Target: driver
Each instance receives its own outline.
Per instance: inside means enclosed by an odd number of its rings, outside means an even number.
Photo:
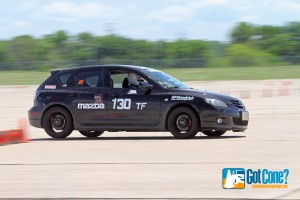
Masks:
[[[131,89],[138,89],[138,87],[140,83],[138,79],[140,78],[135,74],[130,72],[129,74],[128,72],[128,76],[127,79],[128,77],[129,87]]]

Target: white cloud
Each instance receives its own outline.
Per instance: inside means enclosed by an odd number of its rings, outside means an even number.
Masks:
[[[264,6],[272,8],[271,7],[278,9],[278,8],[285,9],[299,10],[300,8],[300,2],[298,1],[289,0],[277,1],[270,1],[271,0],[262,3],[264,3]]]
[[[248,12],[252,10],[252,6],[248,5],[246,5],[240,4],[242,5],[237,5],[236,8],[237,11],[246,12]]]
[[[60,30],[65,30],[71,34],[85,31],[88,32],[94,32],[101,35],[106,34],[106,24],[114,22],[114,33],[123,35],[127,37],[149,39],[153,40],[158,39],[163,39],[172,40],[178,38],[178,31],[180,27],[185,27],[186,38],[201,39],[220,40],[224,41],[229,39],[228,34],[236,23],[242,21],[250,22],[255,24],[278,25],[282,25],[287,22],[294,21],[300,21],[300,0],[265,0],[261,1],[245,0],[174,0],[152,1],[130,0],[128,1],[120,0],[28,0],[24,1],[15,0],[3,1],[0,8],[0,24],[1,38],[10,38],[17,35],[24,34],[29,34],[38,36]]]
[[[151,12],[148,16],[149,17],[153,19],[156,19],[165,22],[174,22],[178,21],[183,20],[188,17],[190,17],[192,13],[190,7],[185,7],[177,5],[172,5],[160,10]]]
[[[37,1],[33,0],[25,0],[27,1],[23,1],[18,4],[17,8],[16,8],[18,12],[23,11],[31,10],[37,7],[38,5],[39,7],[39,3]]]
[[[199,12],[203,9],[207,9],[209,7],[213,7],[225,5],[229,4],[231,0],[202,0],[194,1],[196,0],[191,0],[189,1],[182,1],[177,4],[167,6],[164,8],[151,12],[149,15],[150,18],[159,20],[163,22],[178,22],[190,19],[191,18],[198,12]]]
[[[260,18],[261,20],[260,15],[256,14],[247,14],[242,16],[241,15],[240,21],[254,23],[260,20]]]
[[[230,0],[199,0],[197,1],[192,1],[191,6],[191,7],[198,8],[211,7],[216,6],[220,6],[227,5],[232,1]]]
[[[71,18],[75,20],[80,19],[105,18],[105,16],[113,16],[111,15],[118,13],[115,11],[117,10],[112,7],[108,6],[98,3],[93,2],[89,3],[76,3],[69,1],[56,1],[48,4],[42,7],[38,15],[42,16],[46,16],[53,19],[62,19],[62,17],[66,17],[69,22],[69,19],[67,18]]]
[[[13,24],[14,26],[18,28],[25,27],[29,26],[30,24],[31,23],[27,21],[23,21],[21,20],[19,21],[15,21]]]
[[[286,0],[266,0],[264,1],[257,1],[254,5],[250,0],[246,3],[241,3],[242,1],[235,6],[237,11],[239,12],[239,16],[238,21],[244,21],[262,25],[276,25],[281,26],[288,22],[293,21],[300,21],[300,1]],[[244,10],[240,9],[244,7]]]

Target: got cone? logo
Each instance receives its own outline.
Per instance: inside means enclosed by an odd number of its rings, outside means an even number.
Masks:
[[[222,185],[224,189],[244,189],[245,187],[245,169],[241,168],[224,168],[222,172]]]

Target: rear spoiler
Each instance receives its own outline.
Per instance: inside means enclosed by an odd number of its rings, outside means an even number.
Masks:
[[[59,72],[61,70],[51,70],[50,72],[52,76]]]

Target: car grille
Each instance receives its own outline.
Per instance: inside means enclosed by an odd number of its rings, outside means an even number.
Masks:
[[[244,108],[244,106],[242,102],[237,100],[231,100],[232,104],[239,108]]]

